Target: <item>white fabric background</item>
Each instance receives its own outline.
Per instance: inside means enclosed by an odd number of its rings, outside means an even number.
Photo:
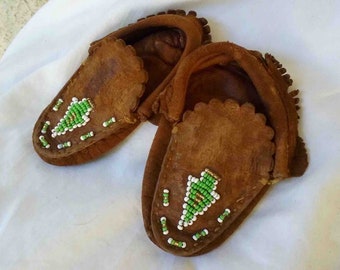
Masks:
[[[340,73],[339,69],[340,51],[340,2],[335,0],[275,0],[228,0],[197,1],[117,0],[50,0],[28,23],[13,41],[0,62],[0,269],[202,269],[340,269],[340,185]],[[148,240],[142,224],[140,198],[143,170],[156,127],[146,122],[123,143],[98,160],[81,166],[57,167],[45,163],[35,154],[31,142],[31,132],[38,115],[56,94],[86,56],[89,43],[116,29],[147,15],[171,8],[192,9],[209,20],[214,41],[230,40],[248,48],[273,53],[295,79],[292,87],[302,89],[300,131],[306,142],[310,158],[310,166],[303,177],[287,180],[274,186],[232,237],[217,249],[205,255],[192,258],[181,258],[163,252]]]

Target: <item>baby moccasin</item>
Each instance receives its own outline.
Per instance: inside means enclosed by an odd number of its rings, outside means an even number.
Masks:
[[[170,81],[174,75],[178,64],[193,50],[202,44],[210,42],[209,28],[205,19],[196,17],[196,13],[192,11],[187,14],[183,11],[177,10],[162,13],[144,18],[133,24],[118,30],[99,40],[92,43],[89,49],[89,56],[69,80],[57,95],[41,114],[36,123],[33,132],[33,143],[35,150],[42,159],[49,163],[57,165],[65,165],[80,164],[98,157],[119,143],[139,125],[141,119],[148,119],[152,112],[151,107],[155,99]]]
[[[296,104],[298,100],[296,96],[297,91],[287,92],[292,81],[275,58],[267,54],[263,57],[260,53],[248,50],[232,43],[223,42],[208,44],[195,50],[180,64],[176,75],[153,107],[163,113],[148,158],[143,181],[142,202],[144,225],[149,238],[163,250],[181,256],[192,256],[206,253],[219,245],[231,234],[250,212],[268,189],[269,185],[287,177],[302,175],[307,166],[307,157],[303,142],[297,131],[298,118]]]

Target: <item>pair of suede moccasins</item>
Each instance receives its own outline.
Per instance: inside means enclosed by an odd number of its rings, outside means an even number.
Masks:
[[[146,164],[142,190],[142,210],[145,229],[151,241],[164,250],[177,255],[190,256],[206,253],[220,244],[233,232],[266,192],[271,184],[288,177],[302,175],[307,167],[307,156],[303,141],[298,135],[297,90],[288,92],[292,81],[286,71],[274,57],[268,54],[262,56],[258,51],[251,51],[229,42],[212,43],[206,18],[196,18],[196,13],[178,10],[161,13],[141,19],[136,23],[118,30],[91,44],[88,57],[39,117],[33,131],[33,142],[35,150],[42,159],[51,164],[64,165],[80,164],[98,157],[122,141],[145,119],[159,125]]]

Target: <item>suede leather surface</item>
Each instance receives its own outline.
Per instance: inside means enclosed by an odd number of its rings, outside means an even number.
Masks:
[[[193,255],[215,240],[237,217],[257,195],[264,185],[261,181],[267,182],[270,178],[270,173],[273,163],[272,156],[275,149],[271,140],[274,134],[271,128],[265,126],[265,119],[260,115],[255,115],[253,106],[247,103],[240,107],[236,102],[229,100],[223,103],[215,99],[208,104],[202,103],[197,104],[194,111],[186,113],[184,121],[174,127],[166,155],[164,158],[151,212],[152,226],[155,237],[161,248],[169,252],[186,256]],[[177,224],[182,214],[188,179],[189,174],[200,178],[200,174],[206,167],[217,174],[222,179],[218,182],[216,191],[221,197],[202,216],[198,216],[196,221],[182,231],[177,230]],[[172,248],[167,241],[169,237],[185,241],[187,246],[182,252],[180,248]],[[218,223],[217,218],[226,208],[230,208],[232,212],[231,217],[223,224]],[[169,234],[164,236],[160,228],[160,220],[162,216],[166,216]],[[198,241],[193,241],[192,236],[206,228],[209,232],[207,237]],[[163,198],[162,194],[164,189],[169,189],[169,207],[164,207],[162,203]]]
[[[149,238],[157,245],[168,252],[183,256],[191,256],[205,253],[215,248],[229,236],[248,214],[268,189],[268,184],[283,179],[283,175],[294,175],[297,171],[302,174],[308,165],[305,147],[297,133],[296,90],[291,95],[287,90],[291,83],[290,77],[275,58],[269,55],[263,57],[260,53],[247,50],[231,43],[211,43],[192,52],[180,66],[172,82],[161,96],[157,107],[164,115],[150,151],[143,182],[142,199],[144,223]],[[200,177],[200,172],[207,168],[221,177],[216,190],[221,196],[220,200],[206,210],[202,217],[196,216],[197,220],[182,230],[179,221],[187,210],[184,199],[188,194],[187,184],[189,175]],[[217,218],[227,207],[231,212],[230,217],[222,224],[217,223]],[[162,203],[164,190],[169,190],[170,207]],[[199,198],[192,194],[193,206],[201,202],[209,195],[203,195]],[[194,235],[204,230],[209,233],[200,239],[193,239]],[[166,218],[167,234],[162,228]],[[276,110],[279,106],[284,110]]]
[[[340,56],[339,15],[340,1],[279,1],[172,0],[168,1],[146,0],[97,0],[50,0],[33,17],[18,34],[0,60],[0,139],[1,143],[0,168],[0,269],[17,270],[72,270],[76,269],[89,270],[136,269],[231,270],[284,270],[288,269],[301,270],[340,269],[340,199],[339,195],[340,125],[340,85],[338,60]],[[300,89],[299,134],[305,141],[310,160],[309,167],[302,177],[293,177],[270,186],[265,186],[268,190],[265,195],[259,194],[259,202],[253,201],[254,209],[238,227],[230,237],[214,250],[201,256],[182,258],[164,251],[150,241],[144,232],[140,196],[145,164],[157,127],[149,122],[142,123],[119,145],[95,161],[76,166],[53,166],[41,160],[35,152],[31,142],[32,128],[41,112],[51,101],[87,56],[87,51],[90,43],[140,18],[170,8],[192,9],[209,20],[214,41],[230,40],[244,47],[273,54],[295,79],[290,89]]]
[[[150,118],[151,104],[175,72],[175,66],[192,50],[204,42],[209,42],[209,30],[206,20],[196,18],[196,13],[192,11],[187,14],[182,9],[141,19],[135,24],[122,28],[91,44],[89,55],[87,59],[42,113],[37,121],[32,135],[34,148],[41,158],[49,163],[57,165],[65,165],[80,164],[100,156],[118,144],[139,125],[140,120],[137,114],[137,109],[141,109],[144,121],[147,113]],[[50,131],[62,120],[73,97],[80,98],[89,98],[93,107],[90,117],[91,121],[84,126],[54,137]],[[41,130],[47,120],[51,123],[44,138],[51,147],[45,148],[41,141]],[[102,127],[103,123],[113,117],[117,121],[108,128]],[[54,113],[53,108],[60,98],[64,101],[59,111]],[[80,136],[93,132],[94,136],[84,141],[80,140]],[[58,149],[57,145],[70,142],[71,146],[64,149]]]
[[[147,77],[147,73],[143,68],[142,62],[135,56],[135,52],[131,47],[127,47],[122,41],[111,38],[104,41],[101,44],[90,50],[90,55],[87,61],[85,61],[72,78],[58,94],[40,116],[34,129],[33,138],[33,144],[38,154],[47,162],[62,165],[82,162],[95,157],[101,152],[105,152],[105,145],[92,147],[97,142],[111,136],[112,140],[111,145],[116,144],[118,138],[111,135],[133,130],[136,126],[137,119],[132,113],[138,102],[138,97],[142,95]],[[48,149],[43,148],[39,139],[43,125],[46,121],[50,121],[51,125],[49,130],[55,127],[66,112],[67,108],[73,97],[81,98],[89,98],[93,108],[89,116],[90,122],[83,127],[76,128],[72,131],[68,131],[63,135],[52,138],[51,133],[47,132],[45,136],[46,140],[50,143],[51,147]],[[112,128],[104,129],[103,123],[112,117],[116,117],[117,125],[112,125]],[[80,136],[93,130],[95,137],[89,139],[85,142],[80,141]],[[69,141],[73,144],[70,148],[59,150],[56,145]],[[65,101],[57,112],[52,109],[60,98]],[[89,152],[88,147],[92,148]]]

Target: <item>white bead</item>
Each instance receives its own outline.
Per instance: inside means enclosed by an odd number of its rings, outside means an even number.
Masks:
[[[183,227],[179,225],[177,226],[178,230],[183,230]]]

